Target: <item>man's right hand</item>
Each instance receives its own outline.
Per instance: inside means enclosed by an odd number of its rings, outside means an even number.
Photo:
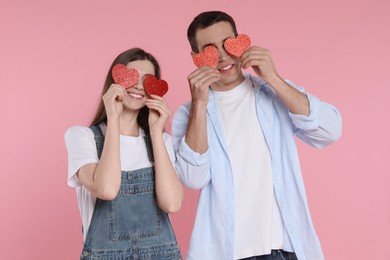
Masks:
[[[192,102],[198,104],[203,103],[207,106],[208,98],[208,94],[209,86],[220,79],[220,75],[218,70],[211,67],[206,66],[198,68],[194,71],[187,77],[189,84],[192,98]]]

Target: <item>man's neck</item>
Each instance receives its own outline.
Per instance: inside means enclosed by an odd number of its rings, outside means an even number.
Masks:
[[[242,84],[245,79],[244,75],[242,73],[240,77],[239,77],[234,81],[227,84],[222,83],[218,81],[219,82],[216,82],[211,85],[211,89],[214,91],[222,92],[225,91],[229,91],[235,88],[241,84]]]

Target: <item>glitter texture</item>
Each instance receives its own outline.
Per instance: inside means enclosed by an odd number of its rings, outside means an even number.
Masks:
[[[121,64],[117,64],[113,67],[112,72],[112,76],[114,80],[115,83],[124,87],[124,88],[128,88],[134,86],[138,81],[140,76],[137,70],[131,68],[127,68],[125,65]]]
[[[209,46],[205,48],[203,52],[197,54],[193,53],[192,52],[192,57],[195,65],[198,67],[205,66],[209,66],[215,68],[216,68],[218,61],[219,57],[217,48],[213,46]]]
[[[153,95],[157,95],[161,97],[167,93],[168,89],[168,85],[166,81],[161,79],[160,80],[158,79],[153,75],[148,75],[144,80],[144,88],[147,93],[149,96],[153,94]]]
[[[240,56],[250,47],[251,43],[250,37],[244,34],[240,34],[236,37],[238,38],[228,38],[224,43],[225,50],[231,54],[238,57],[242,57]]]

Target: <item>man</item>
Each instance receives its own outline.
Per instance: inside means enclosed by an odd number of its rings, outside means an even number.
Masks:
[[[341,118],[337,109],[281,78],[274,67],[270,51],[256,46],[249,47],[239,58],[225,51],[224,42],[229,38],[234,38],[238,35],[234,21],[228,14],[219,11],[203,12],[195,17],[188,29],[187,35],[193,52],[198,54],[210,45],[218,49],[218,63],[216,67],[202,66],[191,73],[188,77],[192,98],[191,102],[181,106],[175,114],[173,121],[173,133],[174,145],[177,156],[177,168],[182,182],[188,187],[201,190],[197,209],[196,218],[187,259],[196,260],[283,259],[318,260],[323,258],[321,247],[313,226],[308,207],[295,141],[294,134],[308,144],[318,148],[322,148],[336,141],[341,135]],[[252,68],[257,76],[244,75],[242,69]]]

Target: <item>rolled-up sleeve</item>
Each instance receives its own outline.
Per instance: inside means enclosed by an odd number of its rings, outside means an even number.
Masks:
[[[304,92],[302,88],[297,87],[293,83],[289,82],[294,87],[306,94],[308,99],[310,112],[308,116],[289,113],[289,114],[294,126],[294,131],[298,138],[310,145],[317,148],[323,148],[335,142],[341,137],[342,131],[342,119],[339,111],[332,105],[321,101],[314,95]]]
[[[194,151],[189,147],[185,141],[185,134],[186,132],[189,112],[189,104],[181,106],[175,114],[173,119],[172,128],[173,145],[175,150],[177,160],[176,161],[176,167],[179,176],[182,182],[188,187],[192,189],[200,189],[207,185],[210,180],[210,174],[209,170],[210,162],[209,150],[202,154],[198,153]]]

